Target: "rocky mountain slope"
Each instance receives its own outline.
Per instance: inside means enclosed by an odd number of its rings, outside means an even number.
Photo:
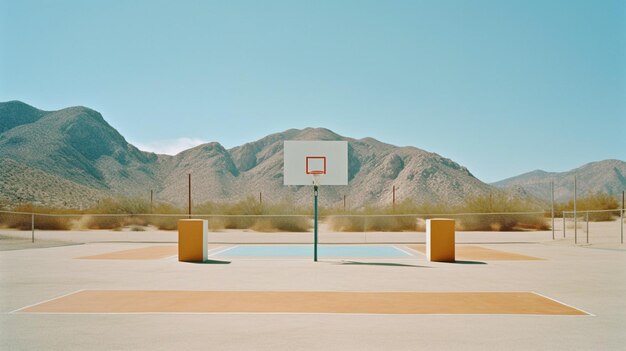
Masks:
[[[626,187],[626,162],[619,160],[606,160],[589,163],[575,169],[565,172],[548,172],[541,170],[534,171],[493,183],[491,184],[499,188],[511,190],[520,189],[527,192],[536,197],[549,201],[551,197],[551,182],[554,181],[555,200],[558,202],[568,201],[574,197],[574,175],[576,175],[578,192],[579,196],[594,194],[600,192],[618,196]]]
[[[228,150],[217,142],[207,143],[182,152],[174,156],[162,155],[141,151],[130,144],[95,111],[84,107],[72,107],[56,111],[42,111],[16,100],[0,104],[0,200],[14,204],[22,202],[71,207],[88,206],[106,196],[141,196],[147,198],[153,189],[157,200],[185,206],[187,200],[187,174],[192,173],[193,202],[197,204],[205,201],[232,202],[262,193],[265,201],[274,202],[284,200],[299,204],[310,204],[312,200],[312,188],[304,186],[283,186],[283,140],[347,140],[349,147],[349,186],[321,187],[320,200],[322,205],[341,205],[344,194],[350,208],[391,203],[393,185],[396,189],[396,201],[410,200],[419,203],[436,203],[458,204],[469,196],[484,195],[497,190],[474,177],[467,169],[449,159],[414,147],[398,147],[369,138],[357,139],[342,136],[323,128],[290,129]]]

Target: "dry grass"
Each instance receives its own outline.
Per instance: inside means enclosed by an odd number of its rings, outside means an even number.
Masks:
[[[472,213],[482,213],[479,215],[468,215],[458,216],[457,226],[459,230],[476,231],[500,231],[533,230],[546,230],[550,228],[548,222],[543,214],[529,214],[511,213],[514,212],[543,212],[542,208],[537,208],[535,204],[527,200],[518,198],[513,198],[502,192],[495,192],[486,196],[478,196],[467,200],[465,204],[458,209],[457,212]],[[502,213],[504,212],[510,212],[505,214],[490,214],[493,213]]]
[[[589,220],[594,222],[605,221],[611,221],[620,216],[619,209],[620,205],[617,199],[614,197],[605,193],[597,193],[594,194],[577,198],[576,205],[576,210],[582,212],[596,210],[608,210],[605,212],[589,212]],[[574,201],[570,200],[569,202],[563,203],[556,206],[556,216],[561,217],[564,210],[565,211],[574,211]],[[608,211],[609,210],[616,210],[614,211]]]
[[[70,230],[72,226],[72,217],[39,215],[35,215],[35,229],[46,230]],[[30,230],[32,227],[32,217],[29,215],[13,215],[9,216],[3,216],[5,219],[3,225],[7,227],[22,230]],[[13,211],[20,212],[28,212],[52,214],[67,214],[69,210],[59,209],[53,209],[40,207],[36,207],[31,205],[21,205],[14,208]]]
[[[504,193],[497,192],[487,196],[480,196],[468,199],[464,205],[452,207],[441,204],[417,205],[409,200],[398,204],[394,207],[374,207],[366,208],[359,212],[350,213],[366,216],[352,216],[348,214],[341,216],[329,216],[327,222],[334,231],[425,231],[425,219],[439,217],[437,213],[445,214],[445,216],[456,220],[457,230],[478,231],[544,230],[550,228],[543,214],[517,214],[513,213],[501,214],[490,214],[490,212],[516,212],[543,211],[534,207],[534,203],[520,199],[510,198]],[[480,213],[475,215],[456,215],[462,213]],[[420,216],[404,216],[407,214],[423,214]]]
[[[215,231],[225,229],[249,229],[262,232],[272,232],[279,231],[300,232],[309,231],[312,227],[311,220],[304,215],[310,215],[310,211],[300,208],[294,207],[292,204],[285,201],[278,203],[267,203],[261,204],[255,197],[250,197],[245,200],[229,204],[222,204],[211,202],[204,203],[194,207],[193,212],[202,214],[213,215],[209,220],[209,226],[210,230]],[[224,215],[222,218],[218,215]],[[272,217],[265,217],[267,215]]]
[[[456,220],[458,230],[483,231],[548,230],[548,219],[542,214],[519,214],[511,212],[543,211],[527,200],[512,198],[501,192],[495,192],[488,196],[481,196],[468,199],[462,206],[451,207],[441,204],[417,205],[411,201],[404,201],[393,207],[369,207],[359,210],[344,211],[337,208],[320,208],[320,215],[333,231],[347,232],[356,231],[424,231],[426,218],[438,217],[437,212]],[[82,211],[24,205],[12,208],[13,211],[42,213],[36,216],[36,229],[50,230],[95,229],[121,230],[125,228],[132,230],[142,230],[148,225],[163,230],[176,230],[179,219],[187,217],[186,210],[164,203],[156,203],[152,209],[146,200],[133,198],[102,199],[96,206]],[[312,230],[311,207],[294,207],[290,201],[260,204],[256,198],[251,197],[245,200],[228,204],[209,202],[193,207],[193,213],[211,215],[204,218],[209,220],[210,231],[229,229],[246,229],[265,232],[288,231],[293,233]],[[582,212],[593,209],[612,210],[619,208],[616,199],[604,193],[580,198],[577,203],[577,210]],[[0,226],[27,230],[31,228],[31,215],[0,215]],[[619,211],[607,213],[590,213],[590,221],[610,220],[619,215]],[[573,201],[559,205],[558,211],[573,210]],[[43,214],[74,214],[78,216],[44,216]],[[105,216],[101,214],[119,214],[116,216]],[[493,212],[508,212],[504,214],[493,214]],[[477,213],[474,215],[463,215],[463,213]]]

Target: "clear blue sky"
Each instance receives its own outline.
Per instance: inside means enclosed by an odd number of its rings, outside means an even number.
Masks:
[[[592,161],[610,158],[626,159],[626,1],[365,1],[206,1],[82,1],[0,0],[0,101],[20,100],[47,111],[81,104],[97,110],[130,141],[154,149],[197,140],[218,141],[228,148],[291,128],[326,127],[342,135],[358,138],[369,136],[391,144],[415,146],[448,157],[469,168],[481,180],[490,182],[536,169],[564,171]]]

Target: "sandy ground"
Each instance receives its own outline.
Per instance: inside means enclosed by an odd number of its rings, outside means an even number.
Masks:
[[[416,252],[412,257],[392,259],[354,258],[348,259],[322,259],[316,263],[309,258],[281,259],[263,258],[233,259],[215,264],[179,263],[175,257],[135,260],[78,258],[176,244],[176,232],[36,232],[36,242],[84,243],[80,245],[28,248],[30,233],[0,230],[0,235],[18,237],[23,249],[0,252],[0,350],[164,350],[179,349],[202,350],[413,350],[418,349],[463,350],[622,350],[626,342],[626,249],[619,242],[619,222],[590,223],[590,246],[583,242],[575,246],[568,227],[563,240],[561,231],[555,232],[558,240],[552,241],[552,231],[503,233],[457,232],[457,242],[510,253],[541,258],[543,260],[488,260],[454,263],[432,263]],[[11,313],[17,310],[66,295],[86,290],[103,291],[158,291],[327,292],[532,292],[591,313],[585,316],[424,314],[248,313],[107,313],[101,314]],[[395,243],[399,247],[424,242],[424,233],[330,233],[321,231],[322,242]],[[278,242],[312,242],[311,233],[220,232],[209,235],[212,243]]]

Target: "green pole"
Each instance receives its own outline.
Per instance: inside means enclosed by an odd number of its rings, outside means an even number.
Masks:
[[[316,184],[314,187],[314,261],[317,262],[317,255],[318,235],[318,187]]]

